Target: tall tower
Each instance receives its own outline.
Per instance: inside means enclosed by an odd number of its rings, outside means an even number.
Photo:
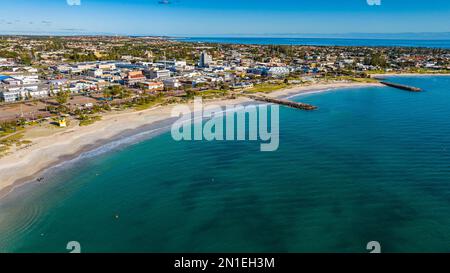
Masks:
[[[213,61],[211,56],[210,55],[209,56],[207,52],[203,51],[200,57],[199,66],[202,67],[208,67],[212,62]]]

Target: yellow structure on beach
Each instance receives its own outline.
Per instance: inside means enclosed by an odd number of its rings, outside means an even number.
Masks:
[[[65,118],[61,118],[58,120],[59,126],[60,127],[67,127],[67,123]]]

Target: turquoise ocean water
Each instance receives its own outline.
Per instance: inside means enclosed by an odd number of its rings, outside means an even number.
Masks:
[[[0,252],[66,252],[67,241],[79,241],[84,252],[365,252],[367,241],[380,241],[384,252],[450,252],[450,77],[393,77],[392,81],[423,87],[423,93],[412,93],[386,87],[353,88],[303,95],[291,99],[320,106],[318,111],[308,112],[280,107],[280,148],[277,152],[262,153],[258,142],[175,142],[168,133],[95,156],[87,157],[47,174],[45,183],[34,183],[21,187],[0,201]]]

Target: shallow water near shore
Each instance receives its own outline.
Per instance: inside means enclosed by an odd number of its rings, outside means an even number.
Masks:
[[[379,241],[384,252],[450,252],[450,105],[450,77],[431,77],[390,77],[392,81],[424,88],[424,93],[413,93],[386,87],[367,87],[332,90],[328,92],[304,94],[290,99],[319,106],[319,111],[307,112],[280,107],[280,149],[275,152],[263,153],[258,142],[176,142],[166,133],[124,148],[79,160],[49,176],[44,183],[33,183],[19,188],[0,201],[0,252],[68,252],[65,245],[70,241],[79,241],[84,252],[366,252],[367,241]]]

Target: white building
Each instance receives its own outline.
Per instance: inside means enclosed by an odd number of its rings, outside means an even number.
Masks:
[[[233,89],[244,89],[253,88],[254,86],[254,84],[250,82],[249,83],[245,82],[239,82],[241,83],[237,83],[233,85]]]
[[[205,78],[196,78],[196,79],[192,81],[192,87],[196,87],[200,84],[204,84],[208,82]]]
[[[11,66],[15,65],[14,61],[6,59],[7,58],[0,58],[0,67],[4,67]]]
[[[147,78],[152,79],[160,79],[162,80],[167,79],[171,77],[171,72],[168,70],[144,70],[144,74]]]
[[[96,63],[78,63],[80,64],[76,64],[74,67],[82,71],[84,71],[98,67]]]
[[[40,83],[39,76],[37,75],[24,75],[22,76],[14,76],[14,78],[21,80],[23,85],[38,84]]]
[[[164,85],[162,82],[158,82],[144,81],[146,82],[142,82],[138,83],[139,86],[145,90],[150,91],[161,91],[164,89]]]
[[[101,63],[97,64],[97,66],[98,69],[107,70],[115,70],[116,68],[116,67],[115,63]]]
[[[17,86],[22,85],[22,81],[18,79],[13,78],[9,77],[11,78],[7,78],[2,81],[5,85],[10,86]]]
[[[71,71],[71,67],[67,65],[59,65],[61,66],[57,66],[56,69],[58,71],[62,73],[69,73]]]
[[[90,77],[95,77],[93,78],[102,77],[103,73],[103,69],[97,68],[96,69],[92,69],[88,70],[87,75]]]
[[[161,60],[163,61],[159,61],[155,64],[159,64],[166,67],[185,67],[187,65],[186,61],[168,60]]]
[[[37,73],[38,71],[38,69],[36,68],[34,68],[30,66],[31,67],[23,67],[23,71],[24,70],[29,73]]]
[[[34,98],[38,98],[47,97],[49,93],[49,91],[45,89],[41,89],[40,90],[38,86],[25,86],[20,87],[16,87],[6,88],[1,91],[0,92],[0,97],[6,102],[12,102],[22,100],[26,98],[30,99]]]
[[[0,90],[0,98],[5,102],[13,102],[18,100],[20,96],[20,92],[18,91],[12,91]]]
[[[171,79],[167,79],[163,81],[164,85],[166,88],[177,89],[181,87],[182,87],[182,85],[179,81],[178,79],[172,78]]]
[[[273,67],[268,70],[268,75],[272,77],[278,77],[285,76],[289,75],[290,71],[290,69],[286,67]]]
[[[38,75],[16,75],[9,78],[3,80],[3,83],[10,86],[29,85],[35,84],[39,84],[40,82]]]
[[[61,88],[66,87],[68,85],[68,81],[65,79],[60,79],[58,80],[53,80],[49,81],[49,84],[52,89],[55,90],[55,89],[58,90]]]

